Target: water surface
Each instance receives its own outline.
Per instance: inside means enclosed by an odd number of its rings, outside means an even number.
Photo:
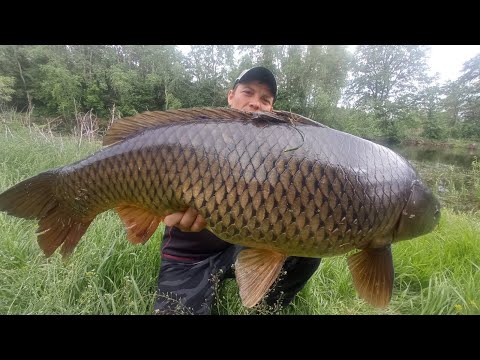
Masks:
[[[480,164],[480,149],[452,148],[419,146],[409,145],[410,146],[394,145],[389,145],[389,147],[409,160],[417,170],[421,177],[438,197],[443,206],[447,206],[459,211],[475,211],[480,210]]]

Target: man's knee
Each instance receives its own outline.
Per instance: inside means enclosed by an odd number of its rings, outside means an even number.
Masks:
[[[313,275],[320,265],[321,260],[320,258],[292,257],[287,258],[284,265],[282,270],[287,272],[287,277],[289,274],[299,280],[305,280],[305,282]]]
[[[155,313],[210,314],[215,292],[221,281],[231,276],[233,262],[239,250],[233,246],[228,248],[224,251],[213,255],[201,261],[194,263],[183,263],[175,261],[163,260],[158,280],[158,291],[157,300],[154,306]]]

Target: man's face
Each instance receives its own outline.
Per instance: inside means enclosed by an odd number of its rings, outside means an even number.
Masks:
[[[245,83],[239,83],[234,90],[230,90],[228,94],[228,103],[231,108],[248,112],[263,111],[267,112],[272,111],[274,98],[268,85],[256,81]]]

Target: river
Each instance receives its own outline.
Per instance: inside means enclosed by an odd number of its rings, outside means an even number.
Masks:
[[[476,211],[480,210],[480,149],[471,149],[415,146],[387,145],[392,149],[406,158],[414,165],[421,177],[438,197],[443,206],[447,206],[459,211]]]

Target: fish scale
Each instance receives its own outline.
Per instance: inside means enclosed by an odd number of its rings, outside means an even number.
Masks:
[[[39,220],[39,244],[48,257],[63,243],[62,254],[71,253],[93,219],[100,213],[109,209],[116,209],[126,226],[129,240],[135,243],[147,241],[162,219],[169,214],[193,208],[204,218],[209,229],[223,240],[266,252],[240,254],[238,260],[240,290],[245,289],[249,271],[242,264],[252,264],[271,275],[268,261],[274,261],[273,267],[279,271],[283,255],[313,257],[336,256],[358,248],[363,251],[351,256],[349,263],[356,287],[360,295],[376,306],[383,305],[391,298],[392,269],[382,270],[392,266],[388,248],[393,242],[412,238],[431,231],[438,222],[439,204],[423,184],[410,164],[390,149],[287,112],[259,113],[246,113],[235,110],[209,108],[163,112],[150,112],[117,121],[107,133],[105,142],[107,146],[89,157],[78,162],[45,172],[19,183],[0,195],[0,209],[16,216]]]

